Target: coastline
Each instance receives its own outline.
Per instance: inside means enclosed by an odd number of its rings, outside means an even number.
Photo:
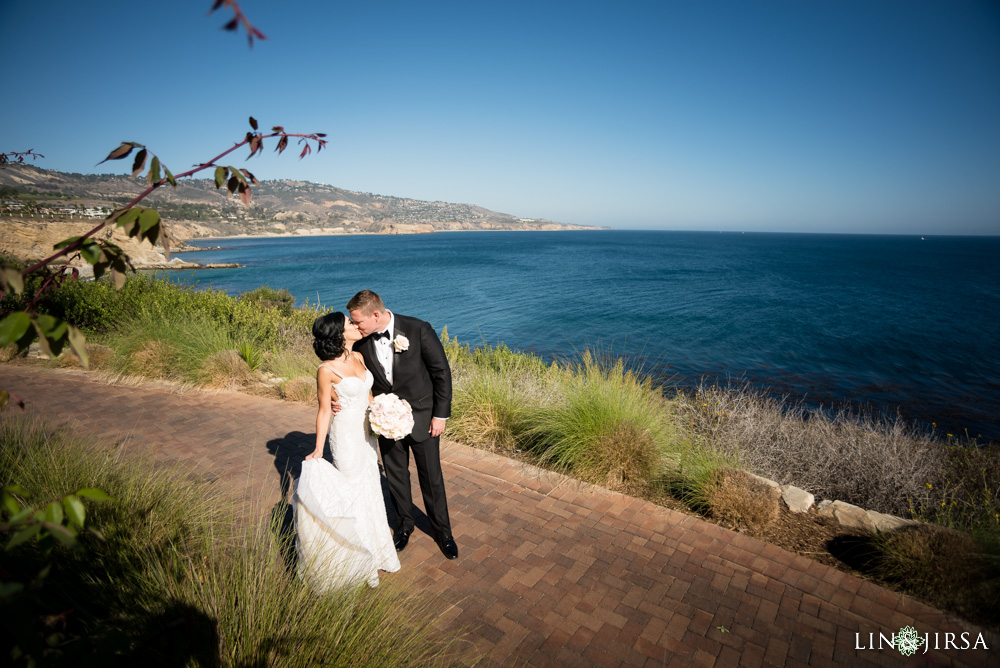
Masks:
[[[431,234],[464,233],[505,233],[524,232],[528,233],[547,232],[608,231],[616,228],[606,227],[581,226],[579,227],[564,227],[549,229],[457,229],[436,230],[425,232],[340,232],[297,233],[293,232],[277,233],[243,234],[220,236],[203,236],[185,239],[185,243],[189,244],[196,241],[213,240],[268,238],[301,238],[324,237],[352,237],[375,236],[411,236]],[[206,251],[215,249],[196,247],[188,250]]]

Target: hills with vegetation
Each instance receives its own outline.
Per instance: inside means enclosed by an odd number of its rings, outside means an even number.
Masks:
[[[465,230],[542,230],[597,229],[495,212],[475,205],[436,201],[430,202],[347,190],[328,185],[294,180],[263,181],[252,189],[252,202],[247,207],[224,188],[217,190],[212,179],[192,179],[178,182],[178,188],[162,187],[149,196],[143,204],[157,209],[179,239],[188,239],[209,236],[315,234],[396,234]],[[126,175],[66,173],[26,164],[10,164],[0,171],[0,201],[4,205],[3,217],[32,216],[23,205],[30,204],[36,218],[42,208],[44,217],[82,215],[86,209],[112,209],[131,201],[146,185]]]

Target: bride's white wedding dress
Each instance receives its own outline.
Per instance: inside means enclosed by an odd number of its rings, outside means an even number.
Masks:
[[[396,572],[400,566],[387,520],[378,467],[376,438],[370,432],[367,415],[373,376],[369,370],[364,378],[345,377],[333,385],[342,409],[332,418],[328,440],[334,464],[320,457],[304,461],[293,497],[293,503],[300,575],[317,591],[322,592],[364,581],[374,587],[379,583],[378,570]]]

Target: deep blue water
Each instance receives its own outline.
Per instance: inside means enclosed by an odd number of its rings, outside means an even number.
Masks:
[[[223,250],[186,254],[186,260],[242,263],[241,269],[174,272],[175,279],[238,293],[263,285],[287,289],[297,298],[340,308],[362,287],[380,293],[390,310],[423,318],[469,344],[506,342],[512,348],[536,352],[548,358],[573,356],[588,348],[624,357],[662,381],[686,386],[700,378],[741,378],[812,405],[848,402],[938,426],[938,430],[1000,438],[1000,237],[901,236],[609,231],[533,233],[440,233],[410,236],[363,236],[216,240],[202,244],[224,246]]]

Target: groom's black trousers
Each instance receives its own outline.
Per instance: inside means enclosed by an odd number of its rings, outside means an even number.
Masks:
[[[441,540],[452,537],[442,470],[440,460],[440,437],[432,437],[416,443],[410,437],[400,441],[393,441],[379,437],[379,443],[384,468],[390,491],[390,496],[397,520],[396,530],[410,532],[414,529],[413,508],[409,467],[409,451],[413,452],[425,510],[435,538]]]

